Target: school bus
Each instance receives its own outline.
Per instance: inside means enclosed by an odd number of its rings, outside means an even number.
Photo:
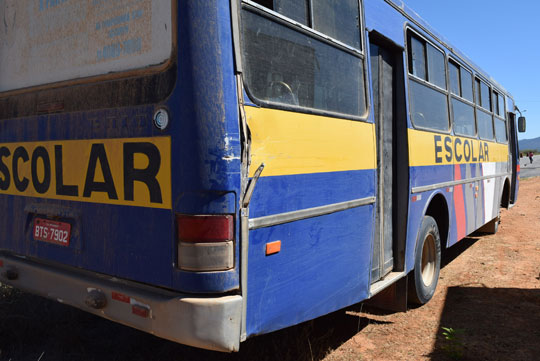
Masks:
[[[502,207],[511,207],[517,200],[519,174],[516,127],[525,128],[525,118],[516,119],[517,108],[511,95],[398,0],[291,1],[287,0],[0,0],[4,27],[0,29],[0,211],[0,281],[176,342],[218,351],[236,351],[246,338],[284,328],[378,296],[393,288],[393,307],[406,308],[407,301],[423,304],[433,296],[439,275],[441,251],[479,229],[495,233]]]

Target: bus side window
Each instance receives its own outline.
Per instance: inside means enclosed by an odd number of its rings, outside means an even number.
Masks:
[[[253,101],[272,106],[282,105],[298,109],[305,108],[356,116],[364,115],[366,108],[363,55],[360,51],[351,51],[333,40],[324,41],[306,31],[298,31],[298,27],[281,19],[276,19],[274,14],[256,8],[244,2],[242,12],[242,46],[245,69],[246,88]],[[355,28],[359,39],[359,10],[357,1],[349,0],[345,3],[355,3],[357,16],[351,17],[356,23],[344,27],[332,28],[336,36],[342,33],[339,29]],[[277,11],[285,8],[286,1],[265,1],[271,10]],[[335,11],[346,9],[350,12],[350,8],[344,5],[335,6]],[[341,42],[348,41],[344,38]]]
[[[472,136],[476,136],[476,124],[475,119],[474,106],[472,103],[472,74],[466,69],[462,67],[456,62],[452,60],[448,60],[448,68],[450,84],[451,96],[452,121],[453,125],[454,133],[458,135]]]
[[[343,0],[339,1],[325,0],[313,1],[313,28],[316,30],[357,49],[361,48],[359,13],[358,0]]]
[[[308,5],[306,1],[284,0],[255,0],[254,2],[259,4],[267,8],[285,16],[304,25],[308,25],[309,14],[308,11]]]
[[[507,142],[507,133],[506,120],[504,110],[504,97],[501,96],[501,94],[494,90],[492,94],[493,94],[494,118],[494,123],[495,137],[497,142],[502,143]]]
[[[477,105],[476,110],[477,122],[478,130],[478,134],[481,139],[489,140],[493,140],[495,137],[493,121],[493,116],[491,112],[492,108],[491,90],[487,84],[482,80],[475,78],[476,92],[477,97],[476,102]]]
[[[409,92],[412,123],[417,127],[445,131],[449,130],[449,120],[446,84],[446,73],[445,68],[444,53],[423,39],[409,31],[408,36],[408,41],[409,79]]]

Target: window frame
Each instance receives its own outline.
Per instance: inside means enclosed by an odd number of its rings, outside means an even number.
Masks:
[[[492,96],[493,98],[493,94],[497,94],[497,103],[500,107],[500,100],[502,99],[503,101],[502,110],[502,114],[499,115],[494,112],[493,113],[493,117],[495,142],[499,143],[500,144],[507,144],[508,142],[509,135],[508,122],[506,115],[506,95],[496,87],[492,86]],[[496,131],[495,122],[497,119],[503,121],[505,125],[506,140],[503,142],[498,141]]]
[[[416,125],[411,114],[409,114],[410,121],[413,128],[441,134],[452,134],[452,122],[450,118],[450,111],[451,109],[448,96],[450,92],[449,85],[447,60],[447,54],[443,47],[423,35],[409,24],[404,27],[405,32],[406,70],[408,82],[411,82],[412,81],[427,87],[444,95],[446,99],[447,116],[448,126],[447,130],[444,130]],[[429,44],[438,51],[441,52],[444,58],[444,71],[447,89],[442,88],[434,84],[415,75],[411,71],[412,61],[409,49],[411,42],[411,34],[425,42],[426,45],[424,54],[425,54],[426,77],[429,79],[429,68],[427,54],[427,44]],[[407,98],[409,112],[411,107],[411,85],[408,83],[407,90]]]
[[[479,139],[478,130],[478,125],[476,113],[475,92],[475,74],[473,70],[465,66],[462,62],[458,60],[454,57],[449,55],[447,58],[447,69],[450,69],[449,64],[454,62],[453,66],[454,65],[458,67],[458,72],[459,88],[460,94],[458,95],[453,93],[449,90],[449,98],[450,118],[452,133],[456,136],[461,137],[465,137],[473,139]],[[470,135],[456,134],[454,126],[454,113],[452,103],[453,98],[463,103],[472,107],[473,111],[475,132],[474,135]],[[470,84],[473,96],[473,100],[471,101],[463,96],[463,86],[461,74],[463,70],[470,74],[471,78],[471,84]],[[450,82],[449,70],[448,72],[448,77],[449,85],[448,83],[449,88],[451,87]]]
[[[486,80],[476,71],[473,75],[474,86],[475,104],[475,114],[477,125],[477,133],[478,139],[486,141],[496,142],[496,138],[494,118],[495,114],[493,110],[493,87],[490,82]],[[493,138],[485,138],[481,137],[478,131],[478,111],[491,115],[491,121],[493,133]],[[486,108],[478,102],[482,101],[481,90],[481,84],[483,84],[487,87],[489,96],[489,103],[490,109]],[[480,83],[480,87],[475,86]],[[477,99],[478,95],[480,96],[480,99]]]
[[[277,109],[301,113],[333,117],[336,118],[363,121],[369,121],[370,112],[371,107],[369,94],[370,90],[365,47],[366,47],[364,30],[364,13],[363,0],[358,0],[359,10],[359,16],[360,50],[342,42],[277,12],[261,5],[252,0],[240,0],[240,5],[238,8],[238,18],[240,34],[242,29],[241,22],[241,12],[245,11],[249,11],[255,14],[266,18],[271,21],[330,46],[338,50],[359,58],[363,69],[363,88],[365,107],[364,114],[356,115],[288,104],[263,100],[256,97],[250,91],[244,76],[243,87],[249,98],[256,105],[268,108]],[[239,51],[243,58],[243,38],[239,44]],[[311,2],[312,0],[303,0]],[[245,72],[244,68],[241,72]]]

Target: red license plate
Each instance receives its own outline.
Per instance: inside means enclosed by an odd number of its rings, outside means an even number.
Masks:
[[[38,240],[65,246],[69,246],[71,231],[71,225],[68,223],[39,218],[34,219],[33,234],[34,240]]]

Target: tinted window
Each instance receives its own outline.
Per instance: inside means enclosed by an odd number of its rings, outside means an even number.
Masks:
[[[494,138],[493,125],[493,119],[491,114],[485,112],[477,109],[477,115],[478,133],[481,139],[491,140]]]
[[[415,126],[439,130],[449,130],[449,122],[447,106],[447,96],[443,93],[426,86],[415,81],[410,81],[410,96],[411,116]]]
[[[457,99],[453,98],[452,101],[453,118],[453,122],[454,132],[460,135],[473,136],[476,134],[475,123],[474,108],[470,105],[463,102]]]
[[[495,130],[496,138],[497,142],[499,142],[503,143],[507,141],[506,124],[506,123],[503,119],[495,118],[494,120],[495,126]]]
[[[475,95],[476,97],[475,102],[477,105],[481,105],[481,90],[480,81],[479,79],[475,79],[475,88],[476,92]]]
[[[319,31],[355,48],[360,49],[359,9],[359,4],[358,0],[342,0],[338,1],[326,0],[312,0],[313,8],[313,29]]]
[[[427,44],[428,56],[428,70],[429,82],[438,86],[442,88],[446,89],[445,66],[444,54],[429,44]]]
[[[451,62],[449,62],[448,67],[450,86],[450,91],[454,94],[460,96],[460,77],[459,73],[460,71],[458,66]]]
[[[480,81],[481,87],[481,105],[484,109],[492,111],[491,110],[491,103],[490,90],[488,86],[484,83]]]
[[[366,110],[364,88],[362,59],[290,28],[248,11],[243,11],[242,16],[244,61],[245,65],[245,78],[248,91],[255,98],[266,102],[362,116]]]
[[[308,21],[309,17],[308,8],[307,2],[303,1],[291,0],[274,0],[274,6],[273,10],[279,13],[305,25],[309,25]],[[273,1],[264,1],[271,4]]]
[[[498,94],[499,93],[494,92],[492,93],[493,97],[493,111],[496,115],[500,115],[499,108],[498,99],[499,101]]]
[[[503,97],[500,93],[499,96],[498,104],[499,108],[499,113],[502,117],[506,118],[505,109],[504,95]]]
[[[463,98],[468,100],[472,102],[473,100],[473,89],[472,76],[469,72],[462,68],[461,69],[460,73],[461,81],[461,94]]]
[[[411,36],[410,67],[410,72],[414,75],[422,79],[427,80],[426,71],[426,63],[425,50],[424,43],[416,38]]]
[[[279,13],[293,20],[303,24],[307,26],[309,25],[309,21],[308,3],[304,0],[305,1],[287,0],[255,0],[253,1],[269,9]]]

